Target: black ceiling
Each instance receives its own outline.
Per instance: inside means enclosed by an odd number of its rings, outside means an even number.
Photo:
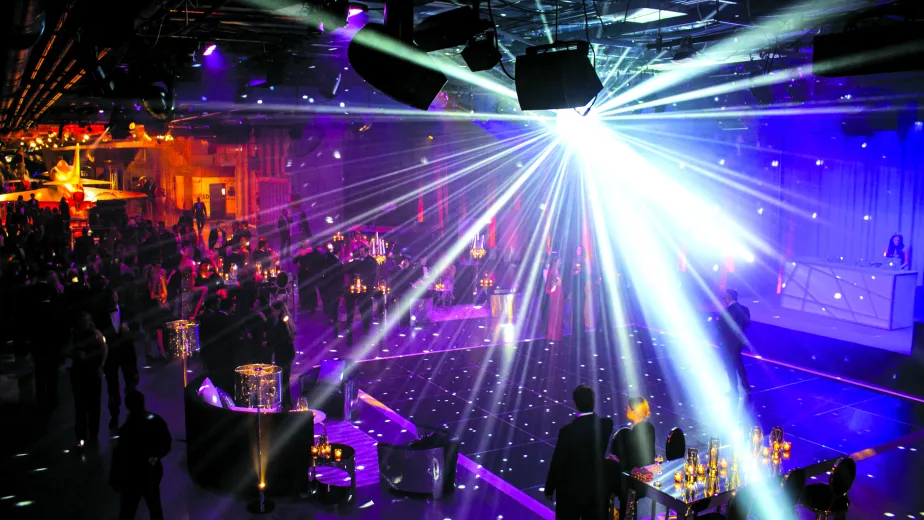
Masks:
[[[0,6],[0,20],[7,20],[5,46],[0,58],[4,62],[0,109],[0,133],[28,127],[38,121],[57,122],[99,118],[99,110],[113,106],[101,82],[92,77],[97,64],[102,75],[110,79],[121,71],[157,67],[183,76],[189,74],[194,59],[207,42],[217,42],[228,56],[250,68],[285,59],[295,82],[306,84],[322,79],[313,64],[342,55],[345,43],[311,26],[307,2],[288,0],[22,0]],[[529,46],[547,43],[557,34],[559,39],[590,39],[594,44],[598,75],[670,69],[672,53],[684,42],[692,44],[704,62],[740,65],[774,56],[779,67],[809,63],[811,56],[811,38],[818,33],[834,31],[860,16],[901,17],[908,6],[919,2],[874,0],[510,0],[485,0],[478,6],[484,18],[494,18],[508,70],[512,70],[512,58]],[[416,21],[471,1],[437,2],[415,1]],[[382,2],[360,2],[368,7],[370,20],[382,19]],[[739,33],[767,29],[761,38],[741,38],[740,44],[729,45]],[[507,82],[498,69],[485,73]]]

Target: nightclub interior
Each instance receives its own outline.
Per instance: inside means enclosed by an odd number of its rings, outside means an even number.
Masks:
[[[0,4],[0,493],[0,519],[134,519],[664,519],[758,520],[924,518],[924,253],[924,122],[924,2],[903,0],[16,0]]]

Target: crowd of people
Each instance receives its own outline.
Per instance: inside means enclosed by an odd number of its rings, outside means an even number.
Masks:
[[[0,285],[5,301],[18,303],[4,307],[1,330],[3,344],[12,344],[17,357],[33,359],[37,405],[44,411],[57,407],[59,370],[71,358],[69,374],[75,407],[75,439],[78,446],[98,442],[102,388],[105,381],[110,431],[118,430],[124,395],[138,388],[140,352],[149,364],[171,357],[165,338],[166,323],[179,319],[196,319],[200,322],[203,360],[207,368],[271,361],[289,368],[294,358],[294,328],[284,301],[271,301],[274,293],[262,290],[264,279],[279,260],[262,238],[251,251],[252,230],[246,221],[232,223],[230,236],[218,223],[204,239],[187,216],[171,227],[140,218],[108,218],[72,232],[69,209],[64,199],[57,208],[41,207],[33,198],[8,205],[0,231]],[[234,260],[240,265],[230,277]]]
[[[148,366],[172,357],[167,339],[169,321],[192,318],[199,323],[201,364],[216,385],[233,392],[233,368],[250,363],[274,363],[282,367],[287,379],[295,358],[295,323],[284,297],[291,282],[284,266],[290,258],[297,278],[299,307],[308,314],[320,309],[335,336],[341,333],[341,301],[344,305],[347,344],[352,344],[353,319],[358,313],[362,331],[368,335],[374,318],[398,307],[427,274],[426,259],[414,260],[399,252],[390,252],[382,263],[370,256],[370,246],[358,232],[348,241],[322,243],[314,247],[308,239],[286,258],[271,249],[266,238],[256,236],[248,221],[211,222],[207,231],[203,224],[204,210],[187,212],[174,226],[117,213],[72,231],[69,208],[64,200],[55,208],[41,207],[33,198],[8,205],[0,231],[0,289],[20,304],[3,313],[2,342],[12,344],[18,357],[31,356],[35,366],[36,400],[40,409],[51,410],[57,406],[59,370],[71,358],[69,374],[76,412],[75,439],[79,445],[98,441],[101,397],[104,382],[110,430],[118,429],[124,395],[138,388],[140,353]],[[404,305],[399,326],[410,327],[413,312]],[[289,231],[290,216],[283,214],[279,229]],[[451,271],[440,280],[451,285]],[[290,392],[285,392],[284,404],[291,405]]]

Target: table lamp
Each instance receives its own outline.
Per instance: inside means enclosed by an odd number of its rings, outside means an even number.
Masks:
[[[188,357],[194,352],[198,351],[200,346],[199,340],[198,325],[195,321],[187,320],[176,320],[165,324],[167,332],[167,340],[169,349],[173,355],[182,359],[183,371],[183,387],[187,387],[188,377]]]
[[[248,511],[255,514],[262,514],[271,512],[276,507],[274,503],[265,499],[265,477],[266,471],[263,456],[261,417],[265,409],[274,409],[280,405],[282,394],[282,370],[279,366],[268,364],[252,364],[240,366],[234,370],[237,376],[235,387],[235,400],[237,404],[256,409],[257,444],[258,500],[247,504]]]

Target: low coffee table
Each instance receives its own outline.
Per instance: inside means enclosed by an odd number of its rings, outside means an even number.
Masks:
[[[323,505],[333,506],[350,503],[355,499],[356,490],[355,449],[345,444],[331,443],[331,457],[312,456],[312,466],[309,470],[309,480],[312,490],[312,497]],[[325,482],[320,482],[319,477],[323,475],[319,470],[323,472],[325,468],[344,470],[348,476],[342,483],[331,483],[330,478],[325,478]],[[335,451],[340,449],[341,455],[338,461],[334,456]]]

